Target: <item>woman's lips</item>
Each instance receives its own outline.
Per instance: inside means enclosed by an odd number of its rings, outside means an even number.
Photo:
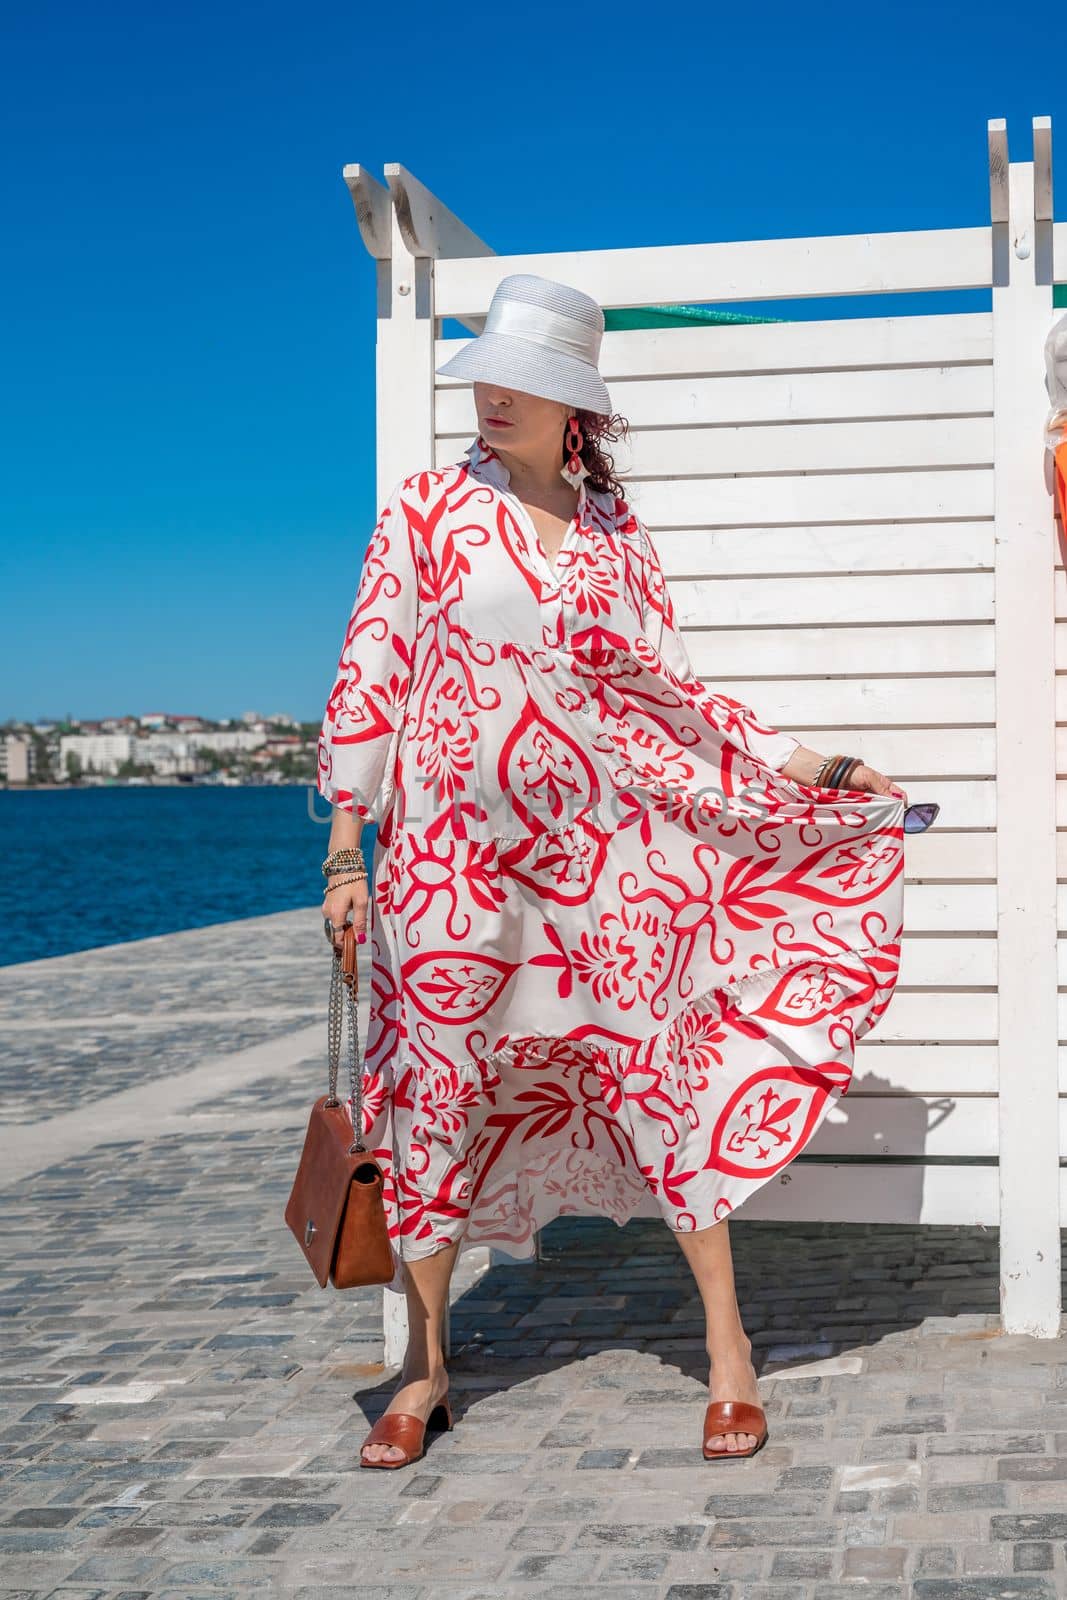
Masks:
[[[487,425],[494,427],[507,427],[513,425],[504,419],[492,418],[486,418]]]

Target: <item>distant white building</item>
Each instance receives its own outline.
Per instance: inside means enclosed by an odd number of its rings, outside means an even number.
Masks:
[[[68,755],[72,753],[77,757],[83,771],[114,774],[122,763],[133,758],[137,741],[131,734],[107,733],[92,734],[66,734],[59,737],[59,763],[62,776],[67,777]]]
[[[139,764],[151,765],[159,776],[174,776],[182,774],[193,774],[201,770],[201,760],[197,753],[197,742],[194,738],[165,733],[139,737],[135,742],[136,759]]]
[[[212,730],[198,732],[189,736],[191,743],[195,746],[204,746],[215,751],[251,751],[257,749],[265,743],[267,736],[265,732],[234,727],[230,729]]]
[[[27,783],[36,770],[36,751],[32,741],[16,734],[8,733],[0,738],[0,776],[4,777],[9,784]]]

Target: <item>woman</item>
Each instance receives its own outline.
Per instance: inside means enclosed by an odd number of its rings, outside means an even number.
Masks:
[[[706,1311],[710,1382],[703,1436],[705,1457],[751,1455],[768,1436],[733,1283],[727,1215],[802,1150],[850,1079],[855,1043],[887,1008],[899,970],[905,793],[859,758],[824,756],[760,722],[750,708],[700,682],[681,639],[655,548],[600,444],[617,422],[597,364],[605,318],[593,299],[554,281],[516,273],[499,283],[482,334],[438,370],[472,380],[480,434],[458,463],[406,476],[387,499],[370,543],[320,736],[318,789],[334,804],[324,910],[332,938],[349,918],[365,934],[369,899],[357,841],[362,821],[376,821],[370,1015],[364,1062],[363,1131],[387,1173],[387,1218],[409,1311],[409,1345],[399,1387],[362,1448],[361,1465],[391,1468],[419,1459],[428,1425],[452,1425],[441,1345],[451,1271],[461,1246],[494,1240],[513,1254],[530,1253],[536,1230],[559,1214],[662,1215],[691,1265]]]

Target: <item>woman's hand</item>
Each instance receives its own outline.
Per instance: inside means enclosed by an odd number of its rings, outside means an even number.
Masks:
[[[900,797],[907,803],[907,794],[902,788],[876,769],[864,764],[854,768],[845,788]]]
[[[831,787],[818,784],[815,777],[824,764],[824,757],[820,752],[799,744],[782,769],[784,775],[804,784],[817,787]],[[907,796],[904,790],[874,768],[861,764],[856,766],[846,787],[850,789],[897,796],[907,801]]]
[[[356,931],[357,943],[365,943],[368,904],[369,898],[367,879],[346,883],[340,882],[337,887],[329,889],[323,900],[323,916],[333,924],[333,944],[338,951],[343,944],[345,922],[351,921]],[[347,874],[341,873],[336,876],[343,879]]]

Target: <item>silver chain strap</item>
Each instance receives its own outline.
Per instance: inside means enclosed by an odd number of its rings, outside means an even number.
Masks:
[[[349,1153],[364,1152],[366,1147],[363,1141],[362,1116],[363,1082],[358,1042],[358,1027],[355,974],[351,985],[345,982],[342,975],[342,951],[334,947],[328,1015],[329,1104],[337,1106],[337,1083],[339,1071],[343,1023],[341,990],[347,994],[348,1036],[348,1059],[350,1086],[349,1104],[351,1109],[354,1140]]]

